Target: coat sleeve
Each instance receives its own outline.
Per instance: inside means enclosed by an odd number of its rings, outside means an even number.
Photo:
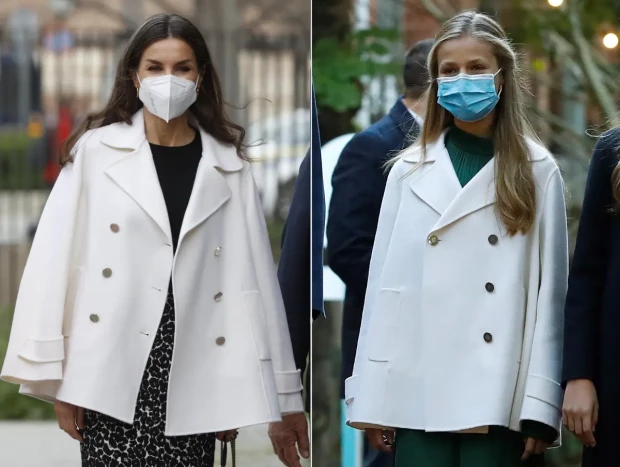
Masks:
[[[15,307],[9,342],[0,378],[7,382],[29,386],[43,385],[47,387],[63,379],[64,342],[63,327],[67,294],[72,273],[72,257],[76,240],[76,226],[82,190],[81,168],[83,164],[81,154],[77,153],[74,162],[64,166],[60,173],[43,210],[22,278]]]
[[[593,154],[590,164],[574,253],[569,279],[569,284],[565,309],[564,352],[562,381],[564,386],[569,380],[588,379],[594,381],[598,378],[596,369],[599,358],[599,335],[601,311],[608,267],[610,228],[610,207],[614,206],[611,183],[613,168],[617,164],[616,148],[620,142],[620,131],[615,129],[614,133],[608,133],[601,138]]]
[[[529,363],[523,404],[520,416],[521,421],[529,420],[539,422],[549,426],[560,432],[561,426],[561,412],[563,393],[560,384],[563,338],[564,306],[567,287],[568,267],[568,246],[566,212],[563,183],[559,170],[555,170],[548,183],[542,208],[542,217],[540,225],[540,280],[532,349]]]
[[[364,370],[364,366],[367,359],[366,348],[366,341],[371,315],[377,311],[374,306],[380,287],[380,280],[387,252],[396,220],[401,198],[401,182],[397,163],[390,172],[387,182],[380,211],[376,235],[371,256],[368,283],[366,291],[363,313],[352,376],[345,380],[345,400],[347,407],[347,422],[351,421],[352,408],[358,388],[360,375]]]
[[[301,372],[296,368],[283,300],[276,273],[266,223],[260,198],[255,182],[248,164],[243,175],[244,203],[247,224],[249,228],[249,239],[252,257],[255,267],[266,323],[273,367],[281,414],[303,412]],[[308,320],[310,320],[310,312],[308,308]]]
[[[281,254],[277,272],[289,328],[296,367],[303,372],[306,367],[306,363],[310,349],[310,311],[311,306],[310,287],[311,277],[310,246],[310,157],[308,153],[301,165],[287,219],[282,233]]]

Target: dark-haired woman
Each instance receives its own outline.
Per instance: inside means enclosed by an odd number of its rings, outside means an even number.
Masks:
[[[574,255],[569,278],[565,312],[564,352],[562,381],[566,388],[563,407],[563,422],[567,429],[575,434],[584,445],[583,467],[614,467],[619,464],[617,448],[617,426],[620,413],[620,374],[618,360],[620,353],[620,296],[618,289],[620,282],[620,218],[619,214],[620,198],[620,127],[601,136],[591,159]]]
[[[87,119],[61,151],[63,169],[44,210],[21,283],[8,349],[1,376],[3,380],[21,385],[21,393],[54,402],[60,427],[81,443],[83,466],[129,466],[204,467],[212,465],[215,437],[229,436],[239,427],[279,420],[283,414],[303,412],[300,376],[295,365],[259,197],[247,162],[243,159],[243,130],[226,119],[217,75],[203,37],[190,22],[176,15],[158,15],[148,20],[133,36],[121,61],[111,98],[105,110]]]

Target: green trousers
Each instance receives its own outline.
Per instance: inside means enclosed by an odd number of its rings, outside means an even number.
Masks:
[[[522,462],[521,458],[525,449],[525,443],[523,435],[503,427],[490,427],[489,434],[441,433],[399,429],[396,434],[395,445],[395,467],[528,467],[544,467],[544,455],[531,456],[527,462]]]

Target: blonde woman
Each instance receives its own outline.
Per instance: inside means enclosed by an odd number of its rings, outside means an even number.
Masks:
[[[499,467],[544,464],[543,451],[558,440],[561,423],[562,390],[560,385],[563,315],[568,270],[567,233],[563,182],[554,159],[536,138],[527,121],[516,54],[501,27],[491,17],[467,11],[449,20],[438,34],[429,58],[430,87],[424,128],[418,142],[400,155],[389,175],[371,261],[365,306],[353,375],[346,382],[347,419],[354,428],[364,429],[375,447],[395,452],[396,467]]]

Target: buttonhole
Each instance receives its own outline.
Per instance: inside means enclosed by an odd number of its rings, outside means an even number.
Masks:
[[[141,332],[140,333],[146,336],[149,336],[149,333]]]
[[[160,292],[161,292],[161,289],[155,287],[151,287],[154,289]]]

